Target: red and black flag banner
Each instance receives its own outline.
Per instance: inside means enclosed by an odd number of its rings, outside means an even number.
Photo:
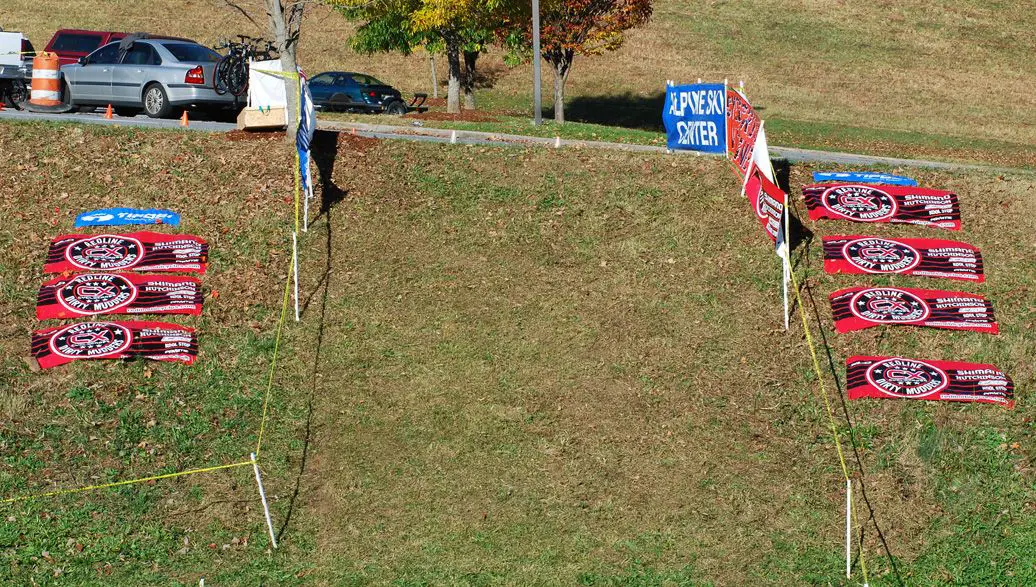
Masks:
[[[31,352],[42,368],[49,368],[80,359],[118,359],[139,357],[162,361],[173,361],[192,364],[197,356],[198,344],[193,329],[170,323],[154,322],[83,322],[66,326],[45,329],[33,333]]]
[[[948,191],[906,186],[853,184],[849,183],[824,183],[804,186],[802,190],[811,220],[816,220],[824,218],[848,220],[858,222],[903,223],[932,226],[958,231],[961,227],[960,209],[957,195]]]
[[[984,282],[982,255],[977,248],[962,242],[932,239],[896,239],[861,236],[823,236],[824,268],[827,273],[876,274],[900,274],[957,279],[978,282]]]
[[[843,333],[885,324],[897,324],[972,331],[998,334],[998,327],[991,303],[981,296],[972,293],[886,287],[855,287],[834,292],[830,297],[830,301],[837,331]]]
[[[748,173],[757,136],[761,127],[761,119],[743,94],[736,89],[728,88],[726,109],[728,156],[738,169],[741,177],[745,177]]]
[[[776,243],[782,229],[782,219],[787,199],[786,194],[763,174],[757,166],[752,165],[745,186],[745,193],[756,216],[762,224],[769,238]]]
[[[81,274],[70,277],[54,279],[43,284],[39,291],[36,316],[39,320],[70,318],[103,314],[186,314],[197,315],[201,313],[203,298],[199,280],[193,277],[179,276],[158,277],[129,274]]]
[[[848,394],[850,399],[869,398],[897,398],[991,403],[1014,407],[1014,384],[1008,376],[992,365],[945,361],[929,361],[895,357],[853,356],[846,361]]]
[[[106,234],[92,235],[76,234],[59,236],[51,242],[44,271],[51,273],[61,273],[67,271],[188,271],[205,273],[209,245],[203,240],[193,235],[175,235],[143,231],[127,234]]]

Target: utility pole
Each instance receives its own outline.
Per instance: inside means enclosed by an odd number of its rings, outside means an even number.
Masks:
[[[540,19],[539,0],[532,0],[533,66],[534,85],[533,89],[534,101],[534,125],[538,126],[542,124],[541,105],[541,69],[540,64],[541,60],[540,37]]]

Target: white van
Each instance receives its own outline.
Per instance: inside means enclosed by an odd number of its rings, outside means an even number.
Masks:
[[[31,81],[32,67],[32,62],[35,52],[32,45],[26,37],[20,32],[0,32],[0,102],[7,106],[17,106],[29,98],[28,88]]]

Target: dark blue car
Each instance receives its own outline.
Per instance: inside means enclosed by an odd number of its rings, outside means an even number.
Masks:
[[[369,75],[351,72],[324,72],[311,77],[308,82],[315,106],[319,110],[371,113],[404,114],[411,109],[418,109],[415,104],[407,105],[399,91]]]

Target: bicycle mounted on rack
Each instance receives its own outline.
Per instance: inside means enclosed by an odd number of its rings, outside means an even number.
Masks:
[[[278,58],[276,46],[271,42],[261,38],[256,38],[245,35],[237,35],[238,41],[232,41],[226,38],[220,41],[213,47],[218,51],[227,50],[227,54],[222,57],[217,63],[214,71],[213,86],[216,93],[222,95],[229,93],[235,96],[243,96],[247,90],[249,75],[249,60],[269,60]]]

